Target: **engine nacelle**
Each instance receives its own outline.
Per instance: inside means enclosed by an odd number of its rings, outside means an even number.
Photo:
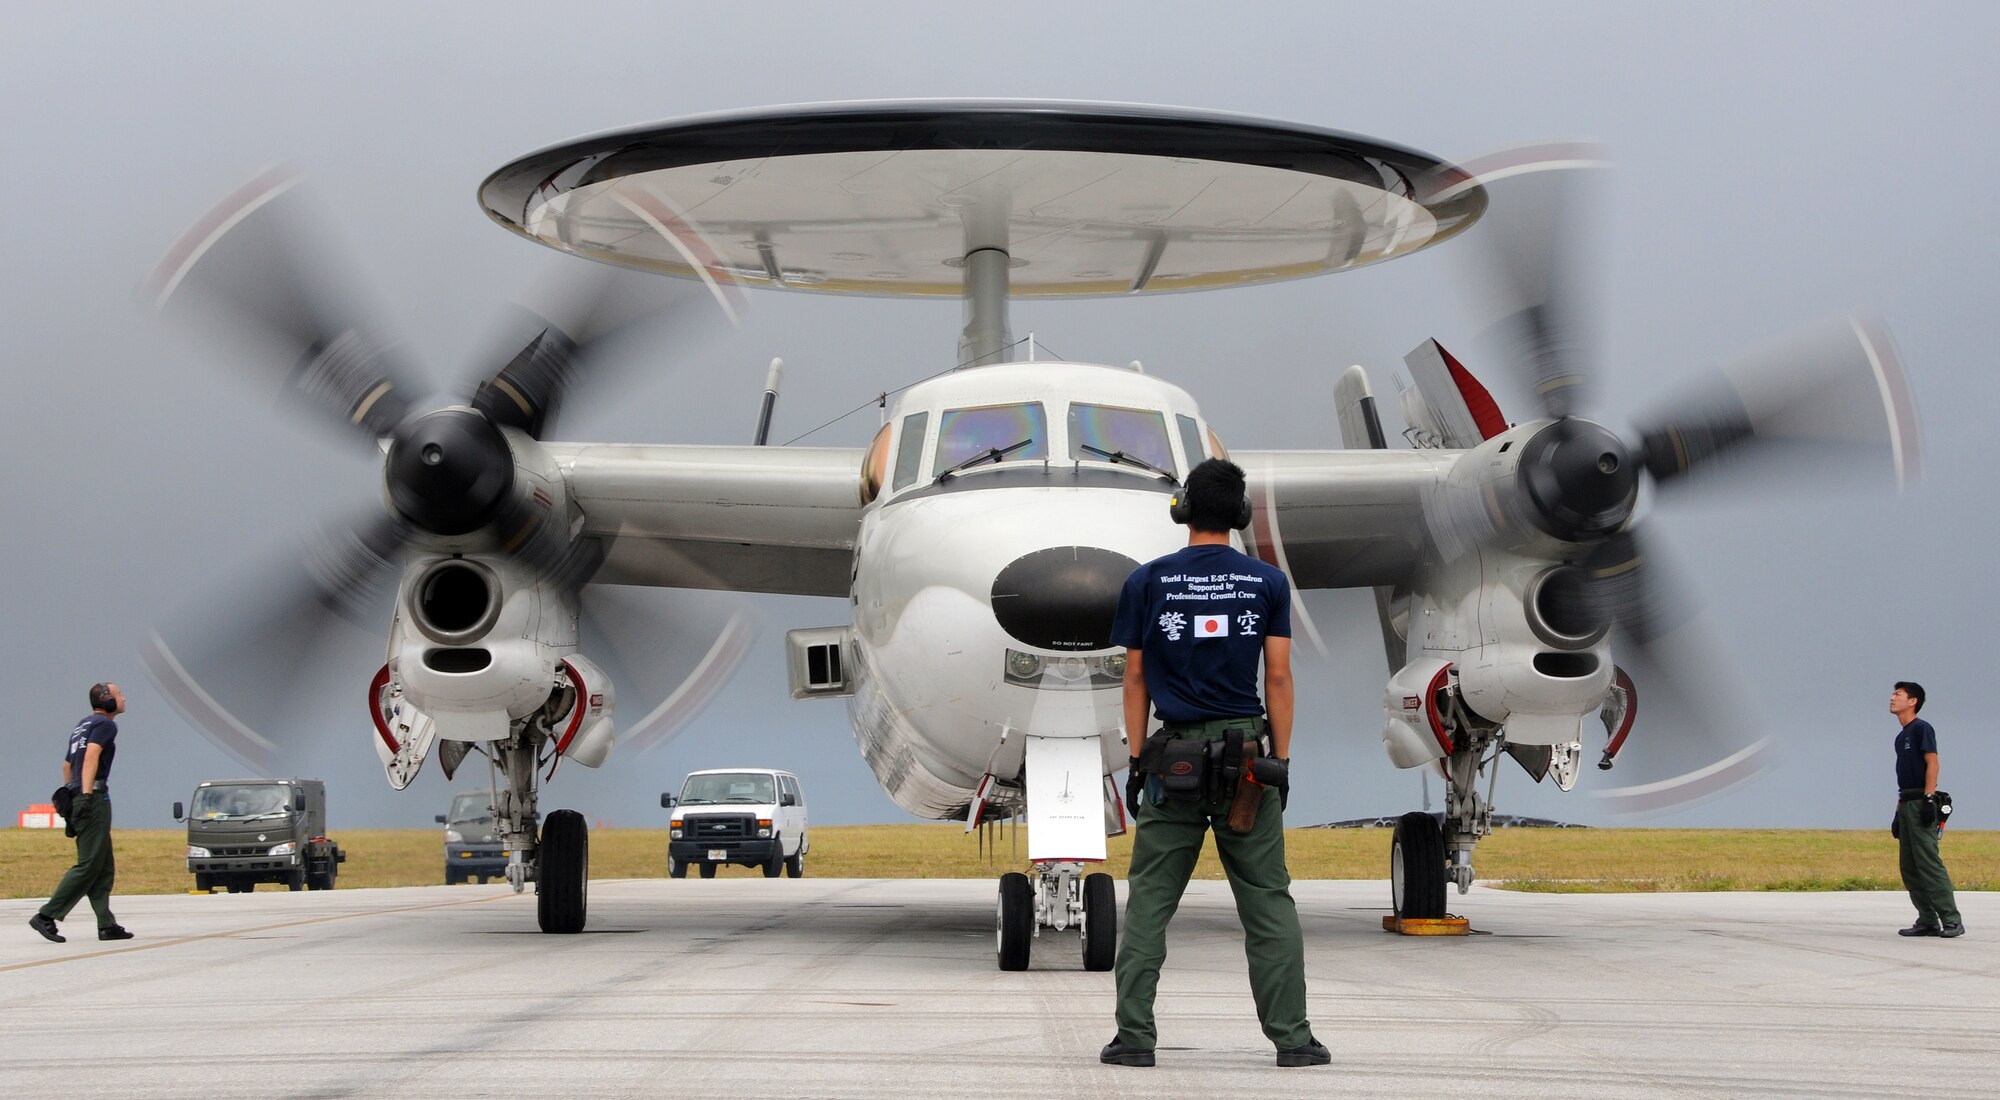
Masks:
[[[411,567],[403,584],[388,665],[392,678],[409,703],[433,719],[440,739],[487,742],[507,738],[511,722],[527,719],[546,704],[559,685],[559,664],[577,645],[577,613],[573,602],[537,583],[533,575],[506,558],[485,555],[421,560]]]
[[[1607,624],[1585,621],[1562,593],[1579,582],[1575,567],[1509,557],[1500,561],[1488,560],[1473,631],[1476,643],[1456,655],[1459,688],[1467,706],[1486,720],[1505,724],[1508,741],[1519,744],[1568,744],[1579,740],[1582,717],[1598,710],[1614,672],[1605,643]]]

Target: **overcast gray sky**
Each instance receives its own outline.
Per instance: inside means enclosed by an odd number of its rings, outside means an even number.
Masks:
[[[2000,86],[1985,55],[2000,33],[1993,5],[1703,4],[989,4],[767,4],[10,6],[0,42],[4,299],[7,502],[4,654],[12,682],[0,802],[42,801],[91,680],[117,678],[132,696],[116,772],[120,825],[158,828],[197,781],[243,770],[183,724],[145,678],[134,650],[148,623],[190,600],[251,608],[239,570],[335,504],[369,499],[372,467],[278,417],[232,373],[159,330],[133,305],[132,289],[192,218],[270,161],[292,160],[312,176],[394,319],[442,379],[461,376],[494,311],[545,256],[487,221],[472,198],[483,175],[520,154],[591,131],[729,108],[853,98],[981,96],[1145,101],[1263,115],[1378,137],[1455,160],[1526,141],[1595,138],[1614,156],[1599,237],[1609,408],[1622,411],[1733,352],[1842,309],[1870,305],[1891,323],[1913,378],[1927,442],[1928,479],[1907,498],[1753,485],[1664,507],[1657,516],[1789,750],[1779,770],[1718,800],[1644,824],[1880,826],[1891,813],[1890,682],[1923,680],[1963,826],[2000,827],[2000,766],[1983,691],[1991,574],[1996,214],[1982,187],[2000,173]],[[1332,278],[1159,300],[1019,304],[1013,326],[1069,360],[1130,361],[1186,387],[1236,448],[1338,446],[1331,385],[1347,363],[1369,365],[1381,394],[1404,352],[1428,336],[1469,347],[1481,326],[1454,241],[1406,260]],[[746,442],[768,358],[790,364],[776,438],[946,365],[961,321],[955,304],[757,294],[743,328],[687,357],[661,352],[561,423],[562,437],[672,442]],[[617,826],[659,825],[657,794],[695,767],[758,762],[800,772],[818,822],[904,821],[859,760],[840,704],[789,701],[778,643],[785,628],[845,623],[840,600],[757,599],[764,640],[710,711],[675,743],[599,772],[566,766],[543,801]],[[1417,774],[1392,770],[1379,745],[1383,666],[1370,602],[1352,593],[1331,598],[1333,659],[1303,664],[1295,823],[1404,811],[1420,798]],[[435,763],[409,793],[389,792],[370,745],[362,691],[381,655],[379,635],[326,651],[324,684],[296,700],[295,723],[317,746],[299,770],[329,779],[334,826],[426,824],[447,800]],[[1500,810],[1614,824],[1583,795],[1533,788],[1512,768],[1499,782]],[[876,425],[872,409],[811,439],[859,447]],[[1527,407],[1477,362],[1514,418]]]

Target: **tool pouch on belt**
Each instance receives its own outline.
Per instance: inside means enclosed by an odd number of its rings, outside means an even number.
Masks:
[[[1196,739],[1186,739],[1162,729],[1149,737],[1142,751],[1142,765],[1149,776],[1155,777],[1163,797],[1179,801],[1197,801],[1202,798],[1206,768],[1206,743]]]

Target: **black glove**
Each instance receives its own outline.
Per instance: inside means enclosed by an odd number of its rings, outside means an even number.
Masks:
[[[1936,826],[1939,818],[1937,800],[1935,794],[1925,797],[1920,807],[1920,823],[1927,828]]]
[[[1135,820],[1139,812],[1145,785],[1146,774],[1138,766],[1135,759],[1129,770],[1125,786],[1126,805],[1131,818]]]
[[[1289,758],[1259,757],[1252,762],[1254,780],[1261,785],[1278,788],[1281,798],[1281,810],[1288,807],[1289,787]]]

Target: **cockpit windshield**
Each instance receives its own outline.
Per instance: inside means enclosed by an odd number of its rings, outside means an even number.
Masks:
[[[1069,434],[1070,456],[1073,460],[1116,463],[1173,475],[1175,468],[1164,415],[1157,411],[1078,403],[1069,405]]]
[[[774,781],[772,775],[755,773],[706,773],[691,775],[687,778],[679,801],[680,805],[740,803],[745,804],[776,804]]]
[[[199,789],[195,796],[190,817],[195,820],[229,820],[280,816],[290,811],[290,787],[277,784],[210,786]]]
[[[931,475],[936,476],[961,468],[974,470],[984,456],[994,455],[988,461],[1046,460],[1048,435],[1046,411],[1040,402],[948,410],[940,418],[940,435]]]
[[[491,806],[494,800],[492,793],[485,791],[461,794],[455,797],[447,817],[448,824],[480,824],[489,823],[493,820]]]

